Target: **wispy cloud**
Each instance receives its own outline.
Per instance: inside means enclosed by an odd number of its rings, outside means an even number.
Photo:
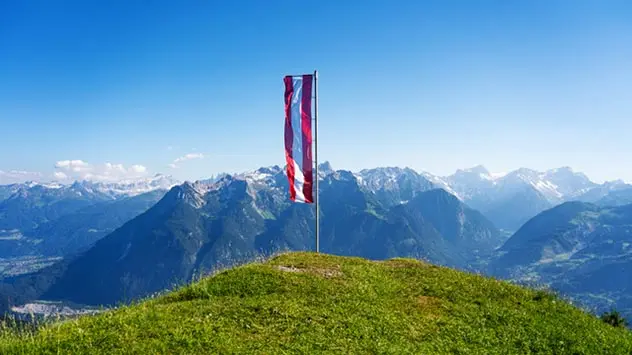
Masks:
[[[53,175],[56,180],[65,180],[69,178],[66,174],[60,171],[55,171]]]
[[[197,159],[202,159],[204,158],[204,154],[200,153],[189,153],[185,155],[177,158],[171,163],[167,165],[173,169],[178,168],[178,164],[183,162],[185,161]]]
[[[188,160],[196,159],[200,159],[204,158],[204,155],[201,153],[190,153],[188,154],[187,154],[174,160],[174,163],[176,163]]]
[[[16,170],[4,171],[0,170],[0,184],[9,184],[22,182],[31,180],[36,181],[40,180],[43,174],[39,172],[32,172],[28,171]]]
[[[122,164],[118,164],[107,162],[103,164],[98,164],[94,165],[81,160],[62,160],[55,163],[56,170],[53,175],[54,179],[62,181],[67,180],[83,180],[106,181],[118,181],[128,179],[140,178],[147,174],[147,167],[138,164],[127,167]]]
[[[135,173],[142,174],[147,172],[147,168],[145,166],[141,165],[132,165],[129,169],[130,171]]]
[[[62,169],[79,173],[79,172],[83,171],[88,170],[90,169],[90,165],[88,163],[81,160],[63,160],[61,161],[57,161],[55,165],[56,170],[57,169]]]

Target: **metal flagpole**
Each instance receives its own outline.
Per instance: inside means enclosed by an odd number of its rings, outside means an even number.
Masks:
[[[319,237],[320,231],[319,224],[319,178],[318,155],[318,120],[317,122],[318,114],[318,97],[317,74],[317,69],[314,72],[314,149],[315,171],[315,223],[316,245],[316,252],[319,253]]]

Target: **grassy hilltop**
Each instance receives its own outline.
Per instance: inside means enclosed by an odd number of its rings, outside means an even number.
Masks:
[[[213,354],[246,353],[277,354],[292,353],[495,354],[632,354],[632,333],[625,329],[615,328],[545,292],[525,289],[508,283],[408,259],[378,261],[309,253],[288,253],[262,263],[255,263],[228,270],[163,296],[111,311],[46,326],[35,334],[14,334],[8,330],[0,333],[0,354],[110,354],[115,353],[154,354]]]

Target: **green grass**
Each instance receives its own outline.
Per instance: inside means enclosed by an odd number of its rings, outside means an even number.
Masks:
[[[351,354],[632,354],[632,333],[625,329],[614,328],[546,292],[526,289],[504,282],[408,259],[396,259],[380,262],[310,253],[288,253],[267,261],[230,269],[163,296],[100,314],[47,325],[36,333],[0,331],[0,354],[236,354],[309,354],[316,353]]]

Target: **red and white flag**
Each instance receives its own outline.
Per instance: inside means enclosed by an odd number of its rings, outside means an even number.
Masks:
[[[312,138],[312,88],[313,74],[298,76],[284,76],[285,92],[285,152],[287,167],[287,175],[289,182],[290,199],[295,202],[314,203],[313,194]]]

